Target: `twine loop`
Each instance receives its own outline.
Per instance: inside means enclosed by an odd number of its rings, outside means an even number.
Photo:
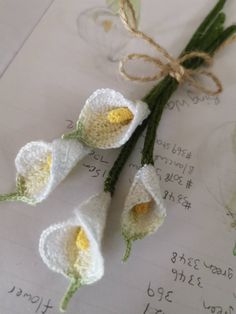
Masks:
[[[195,58],[199,58],[203,59],[205,65],[212,66],[213,62],[213,58],[207,53],[199,51],[194,51],[186,54],[176,59],[171,56],[166,49],[161,46],[153,39],[146,34],[138,30],[138,25],[134,9],[130,1],[131,0],[120,0],[120,17],[126,29],[136,37],[145,41],[157,51],[161,56],[161,58],[151,56],[147,54],[133,53],[126,56],[121,60],[119,66],[120,74],[129,80],[133,81],[146,82],[158,80],[167,75],[169,75],[175,79],[178,83],[188,82],[192,86],[201,91],[211,96],[217,95],[223,91],[223,87],[221,82],[217,76],[213,73],[204,69],[188,69],[183,66],[184,62]],[[158,69],[155,75],[149,76],[136,76],[129,74],[126,69],[126,65],[129,61],[133,61],[135,60],[141,60],[155,65]],[[211,80],[215,87],[214,89],[210,86],[200,80],[195,78],[201,76]],[[161,60],[165,58],[165,62]]]

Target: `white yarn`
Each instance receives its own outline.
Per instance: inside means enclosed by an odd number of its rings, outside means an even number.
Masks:
[[[87,100],[80,114],[77,124],[80,131],[80,135],[84,143],[91,147],[101,148],[99,149],[118,148],[127,142],[135,130],[143,121],[148,116],[150,112],[146,103],[139,101],[133,102],[127,99],[121,94],[111,89],[101,89],[95,91]],[[133,114],[133,118],[127,125],[122,125],[110,124],[106,118],[108,112],[121,107],[127,107]]]
[[[38,187],[32,187],[31,195],[25,195],[35,200],[36,203],[40,202],[46,198],[55,188],[69,173],[76,164],[90,152],[90,149],[84,146],[83,144],[76,140],[66,140],[58,139],[49,144],[41,141],[35,142],[30,142],[21,148],[15,160],[17,175],[23,177],[26,182],[29,177],[29,172],[32,180],[37,186],[37,177],[33,178],[35,173],[40,173],[40,170],[45,163],[48,157],[51,157],[51,163],[48,175],[46,178],[39,176],[40,183]]]
[[[101,250],[101,246],[102,238],[106,221],[107,211],[111,201],[111,195],[107,192],[103,192],[94,196],[93,196],[79,206],[75,211],[74,217],[66,222],[60,224],[52,225],[41,234],[39,245],[39,252],[46,265],[52,270],[62,274],[68,278],[72,276],[81,278],[83,284],[90,284],[100,279],[104,273],[104,262]],[[79,251],[75,243],[76,235],[80,226],[83,229],[89,241],[89,247],[88,252],[82,252],[84,255],[81,255],[83,263],[80,269],[76,269],[74,265],[78,256]]]
[[[159,180],[155,170],[154,166],[150,165],[145,165],[138,171],[131,186],[130,190],[125,201],[124,209],[122,215],[122,230],[125,235],[129,238],[141,238],[147,235],[154,233],[162,224],[166,215],[166,210],[164,206],[162,198],[159,184]],[[153,201],[152,209],[147,213],[138,219],[135,219],[132,210],[136,205]]]

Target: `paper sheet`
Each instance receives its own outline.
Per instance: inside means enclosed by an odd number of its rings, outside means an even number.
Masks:
[[[41,18],[46,12],[52,2],[53,1],[47,0],[43,0],[39,1],[35,0],[21,0],[20,5],[18,1],[12,0],[0,0],[0,40],[1,44],[0,57],[0,78],[6,70],[29,37],[34,29],[40,22]]]
[[[224,83],[224,93],[219,97],[208,97],[193,91],[187,86],[178,91],[170,101],[164,113],[158,132],[155,157],[157,170],[161,180],[161,187],[168,214],[165,223],[156,234],[134,244],[132,255],[126,264],[121,263],[124,247],[120,231],[120,216],[125,195],[139,166],[142,138],[122,174],[110,209],[104,239],[105,277],[94,285],[82,288],[73,299],[68,310],[68,314],[153,314],[160,313],[171,314],[218,313],[231,314],[236,312],[236,266],[232,251],[236,238],[236,232],[230,229],[230,217],[224,207],[231,201],[228,191],[233,190],[235,167],[232,148],[229,143],[223,144],[233,136],[235,116],[235,46],[218,55],[214,69]],[[99,49],[79,36],[76,22],[79,15],[90,7],[100,11],[104,1],[57,0],[30,37],[0,81],[0,141],[1,145],[0,158],[0,189],[2,193],[12,191],[15,177],[14,159],[19,148],[29,141],[41,139],[50,141],[72,128],[87,97],[96,89],[104,87],[113,88],[134,99],[143,97],[153,84],[139,85],[121,80],[117,70],[117,62],[112,62],[104,57],[105,49]],[[119,152],[115,150],[109,152],[97,151],[81,162],[71,174],[46,201],[35,207],[17,203],[0,203],[1,218],[0,223],[0,314],[6,314],[59,313],[58,304],[69,283],[60,275],[52,272],[44,265],[38,254],[38,240],[41,232],[51,224],[66,220],[73,214],[73,208],[94,193],[101,190],[103,179]],[[141,27],[176,55],[181,49],[212,5],[212,1],[201,0],[186,4],[186,0],[158,2],[154,0],[145,0],[142,5]],[[132,51],[141,45],[131,39],[127,45],[127,38],[121,33],[121,43],[115,43],[121,47],[126,44],[125,50]],[[230,0],[226,8],[230,22],[236,17],[236,3]],[[94,32],[95,40],[105,40],[98,33]],[[109,41],[110,50],[110,60],[114,50]]]

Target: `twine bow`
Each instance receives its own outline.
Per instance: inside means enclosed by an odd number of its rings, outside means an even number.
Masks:
[[[173,58],[166,49],[161,46],[149,36],[138,30],[138,25],[133,6],[129,0],[120,0],[120,17],[126,29],[136,37],[142,39],[157,50],[167,61],[164,63],[160,58],[151,56],[146,54],[133,53],[128,55],[121,60],[119,68],[120,72],[126,79],[134,81],[145,82],[158,80],[164,76],[169,75],[175,79],[180,83],[187,82],[192,86],[201,91],[211,96],[217,95],[223,91],[223,87],[221,82],[216,75],[211,72],[204,69],[188,69],[183,66],[183,63],[194,58],[199,58],[203,59],[205,64],[212,67],[213,59],[208,53],[195,51],[184,55],[177,59]],[[158,72],[152,76],[134,76],[128,73],[125,68],[126,63],[133,60],[142,60],[153,64],[159,68]],[[215,86],[216,90],[206,86],[198,80],[195,79],[195,76],[200,76],[200,75],[211,79]]]

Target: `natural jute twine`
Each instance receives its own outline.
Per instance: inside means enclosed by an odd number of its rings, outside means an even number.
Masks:
[[[187,82],[192,86],[201,91],[211,96],[217,95],[223,91],[223,85],[217,76],[213,73],[204,69],[196,69],[194,70],[186,68],[182,65],[184,61],[190,60],[194,58],[199,58],[203,59],[205,65],[212,66],[213,62],[213,57],[206,53],[195,51],[190,53],[186,53],[185,55],[177,59],[173,58],[166,49],[161,46],[153,39],[144,33],[138,30],[138,25],[133,6],[129,0],[120,0],[120,17],[126,29],[136,37],[142,39],[157,50],[159,54],[167,60],[165,64],[160,58],[151,56],[146,54],[133,53],[126,56],[120,61],[119,69],[122,76],[129,80],[133,81],[146,82],[158,80],[167,75],[169,75],[176,79],[180,83]],[[128,73],[125,67],[126,63],[133,60],[142,60],[153,64],[158,67],[158,73],[152,76],[134,76]],[[201,75],[211,79],[215,85],[216,89],[212,89],[199,81],[195,79],[195,77]],[[236,36],[234,36],[220,46],[220,50],[227,45],[236,40]]]

